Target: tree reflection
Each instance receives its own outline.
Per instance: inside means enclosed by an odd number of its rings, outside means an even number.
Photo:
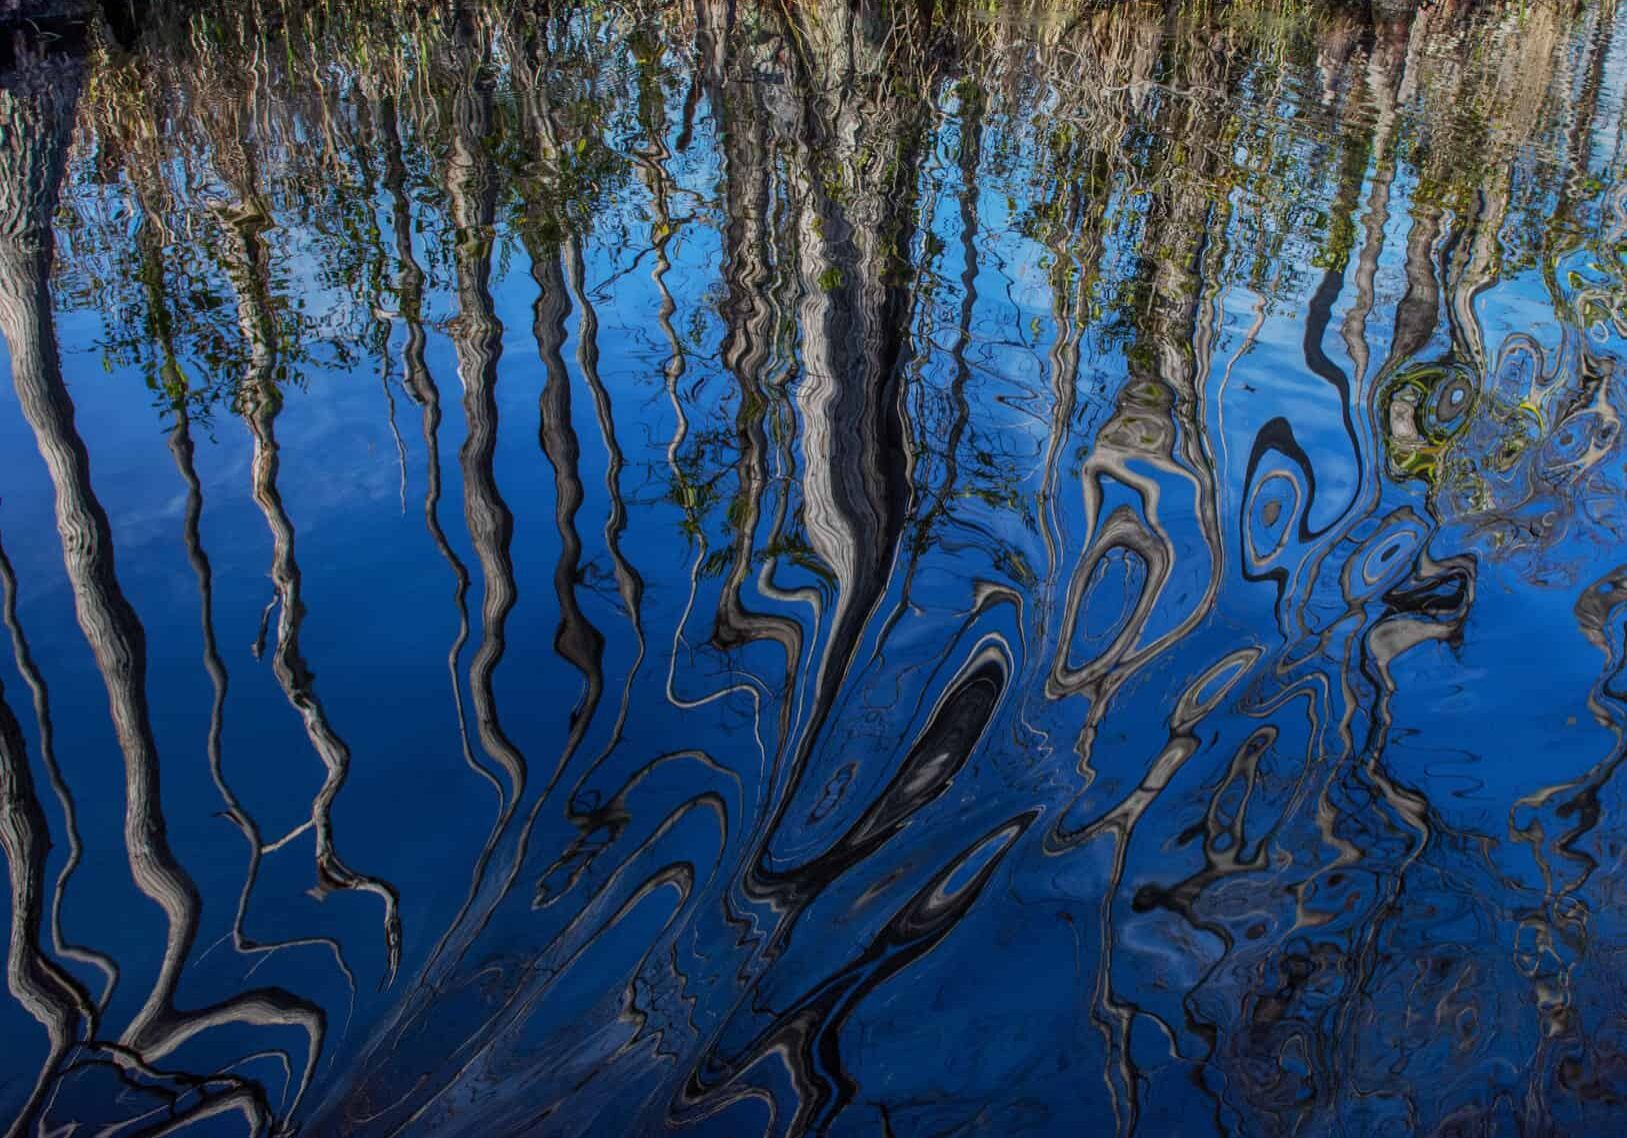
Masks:
[[[0,101],[0,314],[20,409],[45,461],[79,624],[102,679],[126,775],[125,843],[136,886],[166,917],[157,976],[131,1013],[129,965],[69,937],[61,912],[82,847],[74,793],[57,766],[45,672],[27,650],[11,563],[0,559],[6,619],[37,727],[0,702],[1,833],[13,884],[9,990],[46,1037],[11,1133],[76,1125],[105,1067],[135,1090],[108,1133],[158,1133],[236,1111],[254,1132],[633,1133],[668,1125],[782,1134],[1056,1128],[1087,1116],[1128,1135],[1207,1115],[1218,1134],[1596,1129],[1619,1090],[1611,900],[1619,886],[1621,427],[1623,165],[1612,9],[1441,4],[1414,12],[853,2],[695,4],[196,9],[156,15],[125,50],[95,28],[82,52],[20,53]],[[339,804],[386,812],[345,787],[378,736],[361,707],[319,701],[301,633],[342,626],[303,600],[312,562],[280,440],[364,363],[384,385],[402,497],[422,478],[423,541],[453,610],[392,617],[438,641],[426,704],[456,717],[460,755],[423,778],[484,780],[496,795],[477,820],[444,818],[453,901],[382,850],[341,858]],[[166,838],[145,629],[120,575],[56,339],[59,312],[94,313],[102,358],[144,378],[166,423],[208,677],[207,769],[248,856],[228,935],[240,955],[320,948],[354,1005],[355,1037],[330,1041],[327,972],[180,1010],[206,898]],[[1484,673],[1497,593],[1560,597],[1604,669],[1583,700],[1605,750],[1519,770],[1472,766],[1472,793],[1438,772],[1454,740],[1439,677]],[[270,674],[323,767],[291,833],[267,840],[261,803],[227,776],[226,717],[244,680],[215,634],[217,599],[241,589],[205,552],[203,516],[236,509],[199,460],[237,452],[271,557]],[[338,924],[254,936],[270,856],[308,836]],[[281,1099],[247,1071],[262,1031],[296,1087]],[[382,907],[384,951],[364,997],[350,970]],[[419,435],[396,430],[394,352]],[[50,830],[60,816],[70,852],[50,888]],[[185,1042],[228,1027],[212,1070]],[[1501,671],[1486,691],[1538,690]]]

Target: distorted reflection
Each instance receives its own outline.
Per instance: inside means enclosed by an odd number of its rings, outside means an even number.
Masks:
[[[1592,0],[1341,6],[702,0],[565,4],[151,4],[133,26],[17,27],[0,81],[0,321],[13,383],[0,401],[0,835],[11,895],[0,1057],[0,1134],[625,1135],[1600,1135],[1627,1132],[1627,802],[1614,776],[1627,753],[1627,171],[1627,30]]]

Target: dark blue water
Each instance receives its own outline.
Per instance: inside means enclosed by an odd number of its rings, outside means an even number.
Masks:
[[[155,8],[134,37],[18,35],[0,97],[0,315],[13,383],[0,386],[0,836],[12,890],[0,1039],[0,1134],[626,1135],[1613,1136],[1627,1133],[1627,738],[1627,380],[1627,33],[1601,4],[1438,4],[1418,10],[694,2],[674,4]]]

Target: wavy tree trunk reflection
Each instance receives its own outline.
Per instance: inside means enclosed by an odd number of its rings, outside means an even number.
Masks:
[[[425,447],[425,523],[434,545],[452,573],[458,629],[446,661],[465,763],[494,785],[500,796],[506,791],[474,757],[469,738],[459,665],[469,634],[467,596],[470,580],[468,570],[449,542],[440,519],[439,505],[443,490],[439,435],[442,416],[439,388],[425,358],[426,337],[422,315],[425,275],[414,254],[414,217],[406,189],[406,175],[396,98],[385,94],[374,102],[375,124],[385,155],[382,183],[389,196],[396,256],[399,268],[397,291],[400,318],[406,326],[406,340],[403,350],[403,384],[412,399],[422,407],[421,429]]]
[[[3,148],[8,158],[0,173],[0,326],[12,351],[14,389],[51,477],[67,575],[73,586],[78,619],[103,678],[126,775],[125,841],[136,886],[165,912],[167,928],[161,963],[151,992],[125,1028],[113,1053],[117,1063],[154,1064],[199,1033],[230,1023],[297,1026],[307,1037],[307,1057],[291,1109],[296,1109],[309,1083],[326,1034],[322,1009],[277,988],[254,989],[187,1013],[174,1007],[175,992],[197,934],[201,901],[193,882],[169,847],[160,803],[159,759],[146,700],[146,647],[143,626],[117,582],[110,525],[91,484],[87,450],[74,425],[73,407],[63,383],[47,286],[52,249],[49,219],[54,208],[77,82],[76,75],[59,71],[40,76],[39,85],[6,93],[0,112],[9,135],[35,144]],[[231,1102],[253,1120],[264,1117],[264,1104],[254,1095]],[[204,1102],[191,1113],[215,1108]]]
[[[39,942],[45,915],[45,869],[51,843],[45,816],[35,791],[26,744],[15,716],[0,694],[0,852],[4,853],[9,873],[11,928],[6,960],[7,985],[13,997],[47,1032],[47,1051],[33,1085],[10,1126],[5,1131],[6,1138],[17,1138],[32,1129],[61,1062],[82,1035],[94,1032],[97,1013],[89,995],[73,977],[50,959]]]
[[[334,803],[347,778],[351,756],[349,747],[334,730],[314,690],[314,678],[299,648],[299,634],[305,615],[301,573],[295,553],[295,530],[278,490],[279,449],[274,425],[283,400],[274,382],[275,344],[266,278],[269,254],[260,231],[269,221],[253,197],[244,199],[226,222],[237,245],[235,270],[241,329],[249,348],[249,369],[237,393],[237,404],[255,442],[250,474],[254,498],[273,536],[272,576],[278,613],[272,667],[281,688],[301,719],[308,737],[327,774],[313,801],[310,822],[315,842],[319,896],[331,890],[367,892],[378,897],[383,905],[386,964],[382,983],[388,986],[400,961],[401,931],[397,890],[386,881],[353,871],[337,852],[332,817]]]

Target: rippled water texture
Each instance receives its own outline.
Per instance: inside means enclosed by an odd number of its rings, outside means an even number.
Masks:
[[[1441,2],[1417,12],[1000,5],[820,0],[426,6],[160,8],[123,44],[104,27],[14,44],[0,102],[0,318],[13,382],[0,385],[0,841],[10,874],[8,996],[0,1000],[0,1135],[782,1136],[1622,1136],[1627,1126],[1627,491],[1621,418],[1627,405],[1627,35],[1611,6]]]

